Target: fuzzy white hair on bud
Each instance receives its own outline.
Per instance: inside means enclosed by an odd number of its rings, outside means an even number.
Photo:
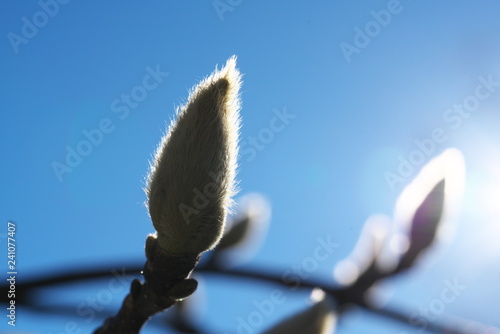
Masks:
[[[241,74],[236,68],[236,57],[232,56],[223,68],[215,71],[193,88],[185,105],[177,109],[176,117],[170,125],[158,148],[151,166],[146,189],[150,216],[157,233],[158,245],[168,252],[180,254],[199,254],[212,248],[218,243],[223,233],[226,216],[232,202],[232,197],[235,193],[235,177],[237,165],[238,139],[240,124],[240,103],[239,92],[241,84]]]

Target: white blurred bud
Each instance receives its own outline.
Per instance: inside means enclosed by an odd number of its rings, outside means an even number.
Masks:
[[[239,198],[235,207],[235,215],[229,221],[226,228],[226,232],[214,252],[214,256],[217,256],[218,265],[229,266],[243,263],[253,255],[259,248],[261,243],[266,235],[271,215],[271,206],[267,199],[263,196],[257,193],[250,193]]]
[[[369,267],[378,263],[380,254],[387,237],[390,221],[389,217],[382,215],[372,215],[367,220],[364,225],[357,243],[351,254],[345,259],[339,262],[334,269],[334,277],[338,283],[346,286],[355,282],[361,274],[363,274]]]
[[[395,215],[395,220],[406,229],[407,239],[407,245],[405,250],[401,252],[402,258],[399,264],[400,270],[410,267],[421,254],[425,250],[431,246],[437,238],[443,237],[444,231],[451,231],[450,225],[446,225],[448,216],[458,209],[458,203],[461,198],[465,176],[465,166],[463,157],[460,151],[456,149],[448,149],[425,165],[417,176],[403,191],[396,204]]]
[[[335,311],[335,305],[333,300],[322,291],[318,289],[313,290],[311,298],[314,303],[309,308],[290,317],[284,320],[270,329],[264,332],[264,334],[288,334],[292,333],[309,334],[333,334],[335,329],[337,320],[337,315]]]

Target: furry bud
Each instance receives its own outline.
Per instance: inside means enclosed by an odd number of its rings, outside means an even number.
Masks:
[[[233,55],[221,70],[217,70],[195,87],[190,94],[187,104],[177,110],[177,119],[172,122],[155,155],[147,185],[148,206],[151,219],[156,230],[159,246],[168,252],[180,254],[198,254],[213,248],[222,236],[227,212],[234,192],[234,181],[237,163],[240,100],[239,95],[241,76],[236,67],[236,59]]]

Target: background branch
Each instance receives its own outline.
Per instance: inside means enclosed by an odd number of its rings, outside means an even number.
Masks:
[[[196,267],[196,272],[202,274],[216,275],[248,280],[265,282],[298,289],[308,289],[319,288],[323,290],[332,297],[340,304],[345,306],[354,305],[362,308],[369,312],[400,323],[410,326],[410,313],[399,306],[397,307],[377,307],[359,299],[359,294],[355,294],[349,287],[332,287],[318,281],[306,280],[301,281],[300,284],[283,282],[280,274],[248,269],[222,269],[217,267],[213,264],[205,265],[201,264]],[[34,306],[39,305],[25,296],[31,296],[33,290],[63,283],[74,283],[79,281],[112,276],[118,272],[129,275],[138,275],[141,271],[143,266],[123,263],[117,266],[97,269],[93,269],[61,273],[52,277],[47,277],[24,282],[19,282],[18,289],[24,297],[20,302],[27,305]],[[487,326],[481,325],[476,322],[469,320],[451,316],[449,321],[437,322],[429,322],[425,328],[427,332],[446,334],[476,334],[476,332],[465,330],[467,324],[474,324],[476,329],[481,326],[486,330]],[[6,295],[0,295],[0,302],[7,302]],[[1,286],[2,290],[7,287],[4,283]],[[44,311],[43,307],[38,310]]]

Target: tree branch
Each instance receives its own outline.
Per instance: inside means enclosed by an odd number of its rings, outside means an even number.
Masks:
[[[348,288],[338,288],[332,287],[320,282],[308,280],[304,280],[299,283],[293,281],[292,283],[283,281],[280,274],[244,269],[239,269],[223,270],[213,265],[206,266],[201,265],[196,267],[197,272],[206,274],[219,275],[241,279],[255,280],[286,286],[291,289],[308,288],[320,288],[330,295],[341,304],[347,305],[348,304],[356,305],[372,313],[406,325],[411,326],[409,313],[402,311],[400,307],[394,308],[385,307],[381,308],[371,305],[353,294],[352,290]],[[69,283],[92,278],[98,278],[112,276],[116,269],[112,268],[103,269],[98,270],[64,273],[58,275],[51,278],[47,278],[25,282],[20,282],[17,286],[18,290],[22,291],[23,295],[28,295],[29,290],[40,288],[62,283]],[[486,329],[488,327],[469,320],[453,317],[454,326],[450,325],[446,323],[429,322],[424,330],[430,332],[444,334],[473,334],[478,333],[465,330],[467,324],[475,324],[476,329],[481,326]],[[122,265],[117,268],[125,268],[122,272],[128,274],[136,274],[141,271],[141,267],[136,265]],[[1,295],[0,302],[6,302],[6,296]],[[21,302],[27,304],[33,304],[30,300],[22,300]],[[141,287],[141,291],[148,284],[146,279],[146,283]],[[115,333],[113,332],[95,332],[98,333]],[[5,283],[0,288],[6,288]],[[128,295],[124,303],[125,304],[130,294]],[[152,312],[158,312],[162,310],[156,310]],[[456,326],[458,322],[461,326]],[[129,333],[125,331],[120,333]],[[489,327],[490,330],[495,328]],[[128,305],[124,307],[132,307]],[[451,317],[449,323],[451,324]]]

